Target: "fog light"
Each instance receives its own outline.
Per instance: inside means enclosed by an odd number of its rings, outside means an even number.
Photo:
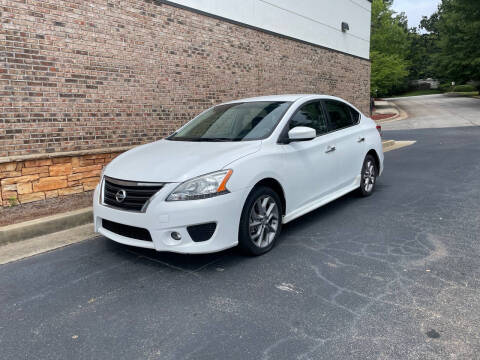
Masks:
[[[171,235],[172,239],[176,240],[178,240],[176,241],[181,240],[181,234],[177,232],[172,232]]]

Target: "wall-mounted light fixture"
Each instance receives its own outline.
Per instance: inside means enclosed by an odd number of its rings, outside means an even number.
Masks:
[[[342,32],[345,32],[349,30],[349,24],[346,22],[342,22],[341,24],[341,28]]]

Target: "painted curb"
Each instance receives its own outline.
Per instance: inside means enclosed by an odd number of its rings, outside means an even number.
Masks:
[[[82,209],[55,215],[11,225],[0,227],[0,245],[19,241],[56,232],[89,223],[93,221],[93,211],[92,207]]]
[[[415,141],[394,141],[394,144],[390,146],[384,148],[383,151],[384,153],[387,152],[400,149],[414,144],[417,142]]]
[[[395,140],[384,140],[383,142],[382,140],[382,145],[383,149],[385,149],[391,147],[395,145]]]

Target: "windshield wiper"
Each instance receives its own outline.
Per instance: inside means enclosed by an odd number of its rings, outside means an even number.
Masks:
[[[219,137],[215,137],[211,138],[199,138],[198,142],[199,141],[216,142],[226,142],[235,141],[235,140],[231,138]]]
[[[168,139],[166,140],[181,141],[204,142],[228,142],[241,141],[241,139],[234,138],[218,137],[205,138],[197,137],[177,137],[173,136],[165,139]]]
[[[201,138],[183,137],[177,137],[173,136],[173,137],[166,138],[167,140],[178,141],[202,141],[202,139]]]

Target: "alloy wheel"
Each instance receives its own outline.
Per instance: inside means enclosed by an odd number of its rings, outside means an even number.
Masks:
[[[363,177],[363,182],[364,190],[367,192],[371,192],[375,183],[376,177],[375,165],[372,160],[369,159],[366,164],[365,167]]]
[[[249,219],[249,231],[250,237],[254,244],[259,247],[262,248],[266,247],[271,244],[275,238],[279,224],[279,209],[273,197],[269,195],[263,195],[256,200],[251,209]]]

